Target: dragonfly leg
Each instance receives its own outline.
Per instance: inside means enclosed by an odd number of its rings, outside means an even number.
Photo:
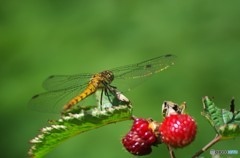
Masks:
[[[115,91],[116,88],[117,90],[117,87],[115,86],[109,85],[108,87]]]
[[[100,110],[102,110],[102,105],[103,93],[104,90],[102,89],[100,97]]]
[[[105,96],[107,96],[108,99],[111,104],[113,105],[113,102],[108,91],[110,91],[115,97],[115,93],[112,93],[112,90],[109,89],[109,85],[108,84],[104,84],[104,87],[106,88],[102,88],[102,92],[101,90],[99,105],[100,103],[100,110],[102,110],[103,106],[103,92]]]
[[[117,87],[116,86],[108,85],[106,87],[111,93],[112,94],[115,96],[117,96]]]
[[[115,97],[117,97],[116,93],[116,89],[117,87],[111,85],[106,83],[103,83],[105,88],[104,89],[105,94],[107,97],[109,101],[112,105],[114,104],[112,98],[111,100],[109,92]]]
[[[113,101],[111,100],[110,95],[108,91],[111,91],[107,88],[105,88],[104,91],[105,91],[105,95],[106,95],[110,103],[113,105]],[[107,87],[108,87],[108,86],[107,85]]]

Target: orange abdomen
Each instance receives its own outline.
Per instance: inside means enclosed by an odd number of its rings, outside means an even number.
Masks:
[[[72,99],[66,104],[64,106],[64,111],[70,109],[71,107],[87,97],[95,92],[99,86],[100,82],[98,78],[99,77],[95,77],[93,78],[92,78],[87,87],[84,91],[77,96]]]

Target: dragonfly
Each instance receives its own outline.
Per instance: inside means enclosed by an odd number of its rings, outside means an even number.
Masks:
[[[93,94],[100,89],[102,90],[101,99],[103,94],[108,96],[108,92],[114,94],[117,87],[110,85],[114,81],[121,80],[134,79],[146,77],[155,74],[164,70],[173,65],[174,65],[176,56],[171,54],[167,54],[147,60],[138,63],[119,67],[93,74],[89,73],[84,73],[73,75],[53,75],[48,77],[43,83],[43,88],[47,91],[33,96],[29,102],[29,106],[33,109],[39,111],[50,112],[54,112],[59,111],[60,107],[64,112],[70,109],[81,101],[85,99],[89,96]]]

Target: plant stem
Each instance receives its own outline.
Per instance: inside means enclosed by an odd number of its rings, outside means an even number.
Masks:
[[[169,152],[171,158],[176,158],[173,150],[171,146],[169,145],[167,145]]]
[[[204,147],[193,155],[192,158],[196,158],[200,155],[207,150],[221,139],[223,137],[220,135],[216,135],[216,137]]]

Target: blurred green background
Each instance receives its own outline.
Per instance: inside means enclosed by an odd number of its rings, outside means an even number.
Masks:
[[[27,142],[38,134],[38,130],[46,125],[48,120],[58,118],[58,115],[36,112],[27,108],[27,103],[33,95],[43,91],[41,84],[46,77],[53,74],[73,74],[85,72],[95,73],[107,69],[138,62],[161,55],[171,53],[179,57],[175,66],[154,76],[147,82],[136,88],[131,92],[126,94],[132,101],[135,115],[141,117],[149,117],[161,121],[161,105],[164,100],[171,100],[178,103],[186,101],[188,105],[187,110],[196,120],[198,124],[198,133],[195,141],[189,146],[183,149],[176,149],[176,157],[189,157],[206,144],[216,135],[207,122],[200,114],[202,107],[201,98],[205,95],[214,96],[216,104],[223,108],[229,105],[231,96],[235,96],[238,109],[240,109],[240,11],[240,1],[235,0],[231,1],[169,1],[165,0],[157,1],[115,1],[107,0],[99,1],[95,0],[85,1],[49,1],[45,0],[39,1],[1,1],[0,3],[0,85],[1,89],[0,93],[1,151],[1,157],[8,158],[20,158],[27,157],[27,151],[30,146]],[[112,158],[134,157],[125,151],[120,143],[121,139],[130,129],[131,121],[125,121],[82,134],[70,139],[59,146],[45,157],[47,158],[82,157],[93,158],[97,157]],[[224,150],[229,149],[240,150],[239,139],[223,141],[215,145],[212,149]],[[161,145],[157,148],[153,148],[153,152],[150,157],[162,158],[169,156],[165,145]],[[208,150],[202,157],[211,157]],[[239,157],[239,155],[223,155],[226,156]]]

